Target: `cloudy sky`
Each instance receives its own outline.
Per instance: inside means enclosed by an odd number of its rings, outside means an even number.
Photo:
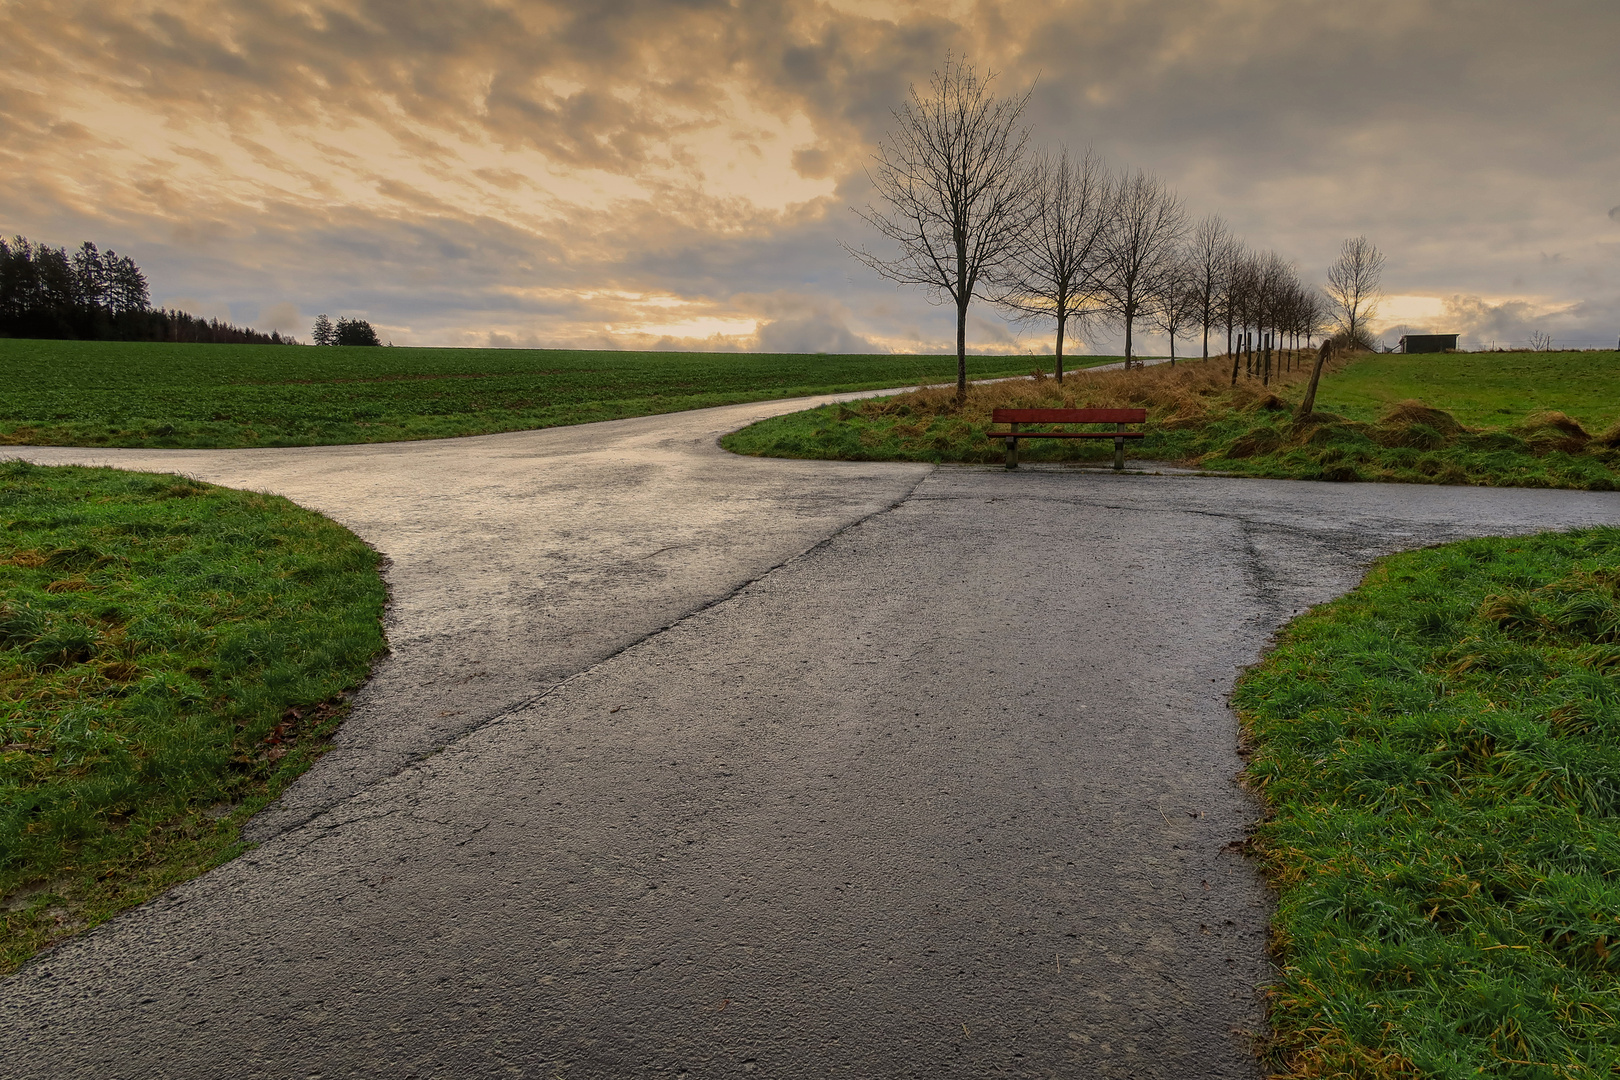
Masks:
[[[1028,116],[1037,142],[1092,148],[1115,165],[1154,170],[1198,213],[1221,213],[1252,246],[1275,249],[1318,282],[1343,238],[1363,233],[1387,253],[1385,327],[1459,331],[1474,345],[1521,343],[1538,329],[1569,345],[1614,343],[1620,330],[1620,4],[1612,0],[1036,0],[914,3],[896,0],[0,0],[0,232],[70,247],[87,238],[131,256],[149,273],[154,301],[306,338],[315,313],[366,317],[397,344],[948,351],[955,331],[950,313],[874,277],[838,247],[871,241],[850,207],[871,199],[863,166],[899,101],[952,51],[996,72],[1008,94],[1036,87]],[[1043,330],[1012,328],[981,306],[970,338],[980,350],[1049,350]],[[1115,351],[1118,342],[1104,330],[1086,342],[1092,351]]]

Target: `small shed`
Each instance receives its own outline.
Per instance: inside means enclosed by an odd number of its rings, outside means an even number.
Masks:
[[[1422,334],[1420,335],[1405,335],[1400,338],[1400,348],[1403,353],[1437,353],[1456,349],[1459,335],[1455,334]]]

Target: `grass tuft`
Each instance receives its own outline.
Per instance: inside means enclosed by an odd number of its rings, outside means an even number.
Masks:
[[[1271,993],[1271,1066],[1286,1077],[1605,1077],[1620,1071],[1620,690],[1620,529],[1602,528],[1523,539],[1478,540],[1394,556],[1377,563],[1357,591],[1294,620],[1265,661],[1240,680],[1235,696],[1252,752],[1245,777],[1267,800],[1269,814],[1253,845],[1281,895],[1272,936],[1283,974]]]
[[[277,497],[224,489],[182,477],[0,461],[0,973],[9,972],[34,952],[231,857],[242,848],[239,827],[318,757],[347,709],[347,692],[362,681],[384,646],[380,622],[384,600],[376,553],[337,524]]]

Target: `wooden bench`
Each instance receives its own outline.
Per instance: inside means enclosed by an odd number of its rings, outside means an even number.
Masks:
[[[1146,409],[1120,408],[1063,409],[1057,408],[998,408],[993,411],[992,423],[1009,424],[1010,430],[1006,432],[987,431],[988,437],[1005,439],[1007,469],[1018,468],[1017,444],[1020,439],[1039,438],[1112,438],[1115,442],[1114,470],[1122,470],[1124,466],[1124,439],[1145,437],[1143,432],[1125,430],[1123,425],[1145,423]],[[1021,424],[1086,424],[1111,423],[1116,426],[1114,431],[1020,431]]]

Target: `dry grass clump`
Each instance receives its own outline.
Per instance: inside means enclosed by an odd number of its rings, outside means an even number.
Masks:
[[[953,387],[927,387],[902,395],[863,402],[853,410],[867,417],[900,417],[919,420],[951,415],[971,423],[986,424],[995,408],[1145,408],[1154,423],[1170,429],[1200,425],[1214,413],[1236,409],[1260,411],[1292,408],[1291,404],[1254,380],[1241,378],[1232,386],[1230,361],[1211,359],[1156,365],[1141,369],[1073,373],[1061,383],[1049,376],[971,385],[965,401],[959,403]],[[1273,380],[1274,385],[1286,387],[1304,381],[1309,372],[1297,369]]]
[[[1540,411],[1531,414],[1509,431],[1525,440],[1533,452],[1544,453],[1557,450],[1567,453],[1579,453],[1593,438],[1579,422],[1561,411]]]
[[[1423,425],[1448,436],[1453,436],[1462,432],[1465,428],[1448,412],[1430,407],[1420,401],[1409,399],[1392,405],[1380,419],[1378,426],[1388,428],[1409,427],[1415,425]]]

